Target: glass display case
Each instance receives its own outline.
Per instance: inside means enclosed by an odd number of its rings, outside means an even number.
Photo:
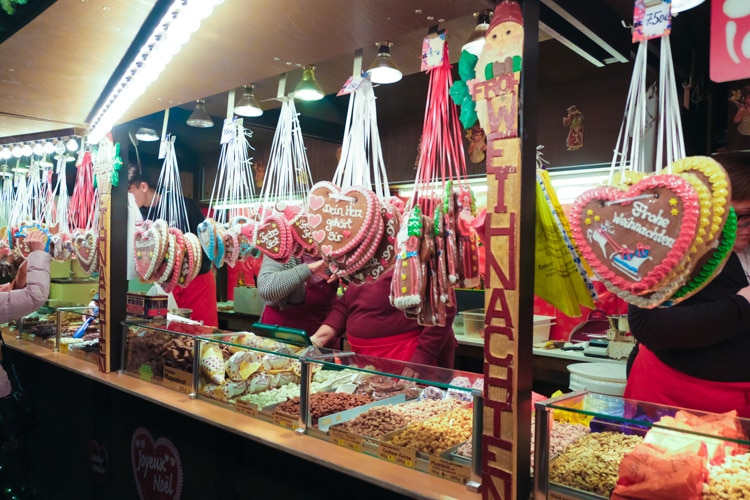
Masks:
[[[199,357],[195,353],[197,346],[195,339],[196,334],[216,332],[214,328],[174,321],[168,324],[166,320],[142,320],[132,319],[122,323],[123,327],[122,372],[159,385],[191,395],[195,395],[196,383],[194,379],[195,367]]]
[[[614,498],[749,498],[750,491],[750,420],[736,417],[736,412],[715,414],[631,400],[586,392],[576,392],[536,403],[534,453],[534,499],[555,498],[609,499]]]
[[[271,422],[299,433],[317,437],[357,452],[361,452],[463,484],[476,490],[479,485],[479,456],[464,451],[472,448],[472,440],[481,437],[482,391],[482,376],[477,374],[359,355],[349,352],[316,349],[311,346],[296,346],[247,332],[232,332],[210,336],[199,336],[195,341],[201,344],[196,350],[199,356],[198,396],[233,408],[242,413]],[[472,449],[480,449],[477,442]]]
[[[98,311],[89,307],[81,306],[79,307],[41,308],[37,311],[16,321],[15,325],[17,337],[60,352],[74,355],[97,363],[98,356],[98,345],[100,334],[98,315]],[[70,348],[75,345],[77,350],[73,353]]]

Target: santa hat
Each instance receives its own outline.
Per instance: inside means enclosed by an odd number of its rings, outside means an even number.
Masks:
[[[486,33],[489,33],[500,24],[506,22],[515,22],[522,26],[523,26],[523,17],[520,5],[514,1],[504,0],[499,2],[495,10],[489,27]]]

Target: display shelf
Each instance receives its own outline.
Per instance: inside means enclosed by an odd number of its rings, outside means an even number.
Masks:
[[[750,465],[750,420],[736,417],[736,413],[716,414],[632,400],[587,392],[574,392],[553,399],[536,403],[534,474],[535,498],[561,498],[608,499],[616,488],[623,498],[628,497],[627,487],[639,487],[641,492],[656,498],[667,498],[673,493],[681,498],[683,494],[658,489],[674,487],[677,482],[699,494],[734,487],[750,490],[750,467],[731,465],[732,460]],[[736,472],[730,485],[723,484],[725,463]],[[685,474],[673,484],[668,476],[671,469]]]
[[[464,498],[472,500],[480,500],[480,494],[469,491],[462,485],[440,479],[426,480],[427,475],[366,454],[354,455],[336,444],[305,435],[298,435],[277,425],[247,417],[223,405],[214,404],[208,400],[191,398],[184,394],[121,372],[103,373],[90,363],[11,337],[8,341],[9,346],[38,360],[75,373],[151,403],[192,418],[198,422],[218,427],[260,444],[292,455],[332,470],[387,489],[395,493],[415,498]]]

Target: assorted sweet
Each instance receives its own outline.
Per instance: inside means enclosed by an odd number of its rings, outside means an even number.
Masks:
[[[549,469],[549,481],[555,483],[597,494],[608,498],[617,483],[620,464],[625,454],[630,452],[642,441],[642,437],[635,435],[627,435],[616,432],[596,432],[582,436],[551,461]]]
[[[194,342],[191,337],[175,335],[165,331],[148,328],[131,328],[127,336],[126,359],[126,370],[132,372],[139,372],[143,366],[150,366],[152,374],[158,378],[163,377],[163,371],[165,366],[192,373],[193,363],[193,352]]]
[[[337,413],[373,402],[372,397],[361,394],[353,394],[322,392],[311,394],[309,398],[309,412],[313,425],[316,425],[319,418]],[[296,397],[279,404],[274,411],[287,415],[297,416],[299,413],[300,397]]]
[[[456,399],[449,398],[442,400],[423,400],[410,402],[397,405],[389,405],[377,406],[369,409],[355,418],[341,425],[343,429],[366,437],[379,438],[389,433],[405,427],[410,424],[428,419],[436,415],[458,408],[462,403]]]
[[[370,396],[375,400],[380,400],[395,396],[399,394],[404,394],[407,399],[416,399],[420,394],[420,389],[413,381],[398,379],[381,375],[365,375],[359,377],[355,382],[357,386],[355,394],[366,394]]]
[[[704,500],[712,500],[750,498],[750,481],[747,480],[750,475],[750,454],[742,454],[744,455],[728,456],[721,465],[709,466],[708,471],[708,478],[703,487],[702,494]]]
[[[238,399],[248,403],[254,404],[257,408],[262,409],[299,396],[300,392],[300,383],[290,383],[280,387],[269,389],[259,393],[254,393],[242,395]],[[346,369],[341,371],[325,370],[319,370],[314,374],[310,387],[312,393],[320,392],[330,390],[335,390],[340,386],[349,384],[360,376],[359,372]]]
[[[401,432],[393,436],[388,442],[427,454],[437,454],[469,439],[472,433],[473,417],[473,410],[468,407],[461,407],[421,422],[410,425]]]

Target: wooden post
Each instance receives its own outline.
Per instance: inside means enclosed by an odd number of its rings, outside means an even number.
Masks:
[[[484,405],[482,451],[482,490],[484,499],[528,499],[530,491],[530,454],[534,268],[536,105],[536,81],[538,13],[538,0],[526,0],[523,4],[523,53],[518,54],[494,47],[488,54],[499,53],[508,57],[496,64],[480,55],[476,79],[470,86],[488,142],[486,167],[488,184],[486,233],[485,306],[486,313],[484,379]],[[498,6],[488,36],[500,22],[520,24],[516,11],[509,12],[507,3],[501,2]],[[482,73],[487,65],[494,66],[494,72]]]

